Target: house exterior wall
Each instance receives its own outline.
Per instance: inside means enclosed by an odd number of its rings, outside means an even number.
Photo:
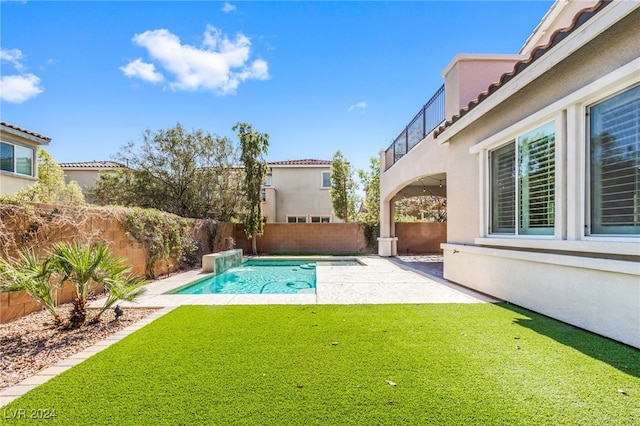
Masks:
[[[445,102],[445,117],[451,117],[456,114],[471,101],[475,99],[479,93],[486,91],[490,84],[498,81],[500,76],[504,73],[512,71],[514,64],[519,60],[527,58],[520,55],[498,55],[476,54],[457,54],[444,71],[446,97]]]
[[[65,179],[65,183],[70,183],[68,182],[75,181],[80,186],[84,193],[86,189],[91,188],[96,186],[97,179],[101,172],[100,170],[71,170],[63,168]]]
[[[38,170],[38,150],[40,145],[46,144],[49,142],[14,129],[9,128],[5,129],[4,123],[0,129],[0,141],[14,146],[18,146],[33,149],[32,176],[0,170],[0,196],[5,195],[14,195],[26,186],[35,184],[37,182]]]
[[[287,216],[306,216],[309,222],[311,216],[329,216],[332,223],[341,221],[333,215],[331,201],[328,188],[321,188],[322,182],[322,171],[329,172],[331,167],[291,166],[272,166],[272,187],[275,191],[275,220],[267,213],[267,222],[287,223]],[[264,211],[273,211],[274,208],[272,204]]]
[[[640,59],[638,53],[640,42],[640,9],[636,9],[509,97],[472,123],[457,131],[447,142],[450,146],[450,161],[447,173],[448,213],[448,243],[444,245],[444,277],[450,280],[636,347],[640,347],[640,239],[632,236],[591,237],[585,232],[589,186],[586,165],[588,161],[586,106],[640,83]],[[489,152],[525,132],[551,121],[555,123],[556,162],[555,187],[555,234],[547,237],[490,235],[489,230]],[[440,137],[447,138],[447,130]]]
[[[0,171],[0,196],[7,195],[14,195],[26,186],[35,184],[38,180],[37,178],[6,173]]]
[[[640,84],[640,31],[640,5],[632,2],[612,2],[564,38],[473,109],[440,132],[434,143],[447,147],[445,172],[447,177],[447,243],[443,245],[445,278],[535,311],[640,348],[640,238],[636,235],[591,235],[587,233],[590,179],[587,118],[588,106]],[[499,235],[490,233],[490,152],[523,134],[550,122],[554,122],[555,146],[554,224],[552,235]],[[428,155],[437,150],[428,145],[429,152],[418,145],[381,176],[381,237],[398,238],[397,247],[401,245],[397,230],[388,222],[394,209],[388,207],[403,183],[431,172]],[[451,92],[445,88],[446,97]]]

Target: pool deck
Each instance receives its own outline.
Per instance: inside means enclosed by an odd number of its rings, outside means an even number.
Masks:
[[[318,265],[316,269],[317,276],[315,293],[282,294],[238,294],[182,295],[165,293],[208,275],[196,270],[181,273],[147,285],[147,292],[131,304],[125,303],[122,306],[143,307],[174,307],[184,305],[241,305],[264,304],[366,304],[439,303],[473,303],[496,302],[493,298],[444,280],[438,272],[437,262],[431,257],[426,259],[402,258],[387,259],[376,256],[361,256],[356,259],[364,265],[350,266]],[[101,307],[105,300],[100,299],[91,303],[90,307]],[[420,267],[430,261],[431,265]]]

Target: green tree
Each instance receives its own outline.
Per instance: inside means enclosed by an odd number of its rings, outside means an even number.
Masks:
[[[428,195],[430,196],[422,196],[406,198],[396,202],[395,209],[395,222],[414,222],[418,221],[433,222],[446,222],[447,218],[446,205],[446,198],[442,197]]]
[[[369,170],[358,170],[359,177],[365,189],[365,195],[363,204],[365,212],[361,214],[361,221],[367,224],[375,225],[379,225],[380,207],[380,163],[379,158],[375,157],[370,158]]]
[[[344,158],[340,150],[333,155],[331,166],[331,184],[330,195],[334,214],[339,218],[345,222],[353,221],[355,218],[356,206],[359,201],[356,192],[358,186],[353,178],[353,174],[350,163]]]
[[[363,203],[364,211],[359,214],[359,219],[364,225],[365,236],[368,244],[371,249],[377,247],[377,239],[380,233],[380,160],[376,157],[370,158],[369,170],[358,170],[358,174],[365,190],[365,195]]]
[[[112,280],[130,268],[124,264],[122,259],[114,256],[109,248],[105,243],[101,242],[95,246],[85,245],[75,241],[70,243],[66,242],[57,243],[53,248],[50,257],[53,270],[59,274],[61,283],[68,280],[75,286],[75,297],[73,301],[73,310],[70,317],[70,324],[76,327],[82,325],[86,320],[86,301],[94,292],[96,285],[105,283],[108,278]]]
[[[227,221],[242,208],[244,202],[241,189],[241,183],[236,166],[238,162],[238,150],[229,138],[215,136],[201,130],[187,131],[178,123],[175,127],[155,132],[147,129],[143,135],[141,146],[136,146],[132,141],[124,146],[116,157],[117,161],[127,165],[115,173],[109,172],[102,175],[91,195],[100,204],[110,204],[158,209],[184,217],[199,218],[210,218]]]
[[[27,186],[18,192],[15,197],[20,200],[24,201],[37,202],[51,204],[77,205],[85,204],[84,197],[78,183],[74,181],[65,184],[64,173],[59,165],[47,151],[43,149],[38,149],[38,182],[32,185]]]
[[[244,192],[248,203],[247,207],[248,211],[245,216],[244,222],[246,235],[252,239],[252,246],[253,254],[257,254],[257,236],[263,234],[264,227],[263,220],[261,190],[269,167],[263,157],[268,151],[269,134],[261,133],[252,130],[252,124],[238,122],[231,130],[238,131],[238,136],[241,146],[241,153],[240,158],[244,168]]]

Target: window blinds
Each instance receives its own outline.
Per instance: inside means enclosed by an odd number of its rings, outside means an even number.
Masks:
[[[591,234],[640,234],[640,85],[594,106],[590,109],[591,157]]]

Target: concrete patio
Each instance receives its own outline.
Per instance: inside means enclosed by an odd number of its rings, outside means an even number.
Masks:
[[[362,265],[352,266],[342,265],[338,266],[319,263],[316,269],[317,274],[316,293],[282,294],[241,294],[179,295],[165,293],[208,275],[198,270],[189,271],[149,284],[146,293],[130,306],[147,307],[171,307],[183,305],[279,304],[380,304],[409,303],[474,303],[495,302],[495,299],[449,282],[438,276],[438,258],[431,256],[422,262],[411,257],[401,257],[394,260],[375,256],[356,257]],[[94,307],[102,306],[104,300],[96,300],[90,305]]]

